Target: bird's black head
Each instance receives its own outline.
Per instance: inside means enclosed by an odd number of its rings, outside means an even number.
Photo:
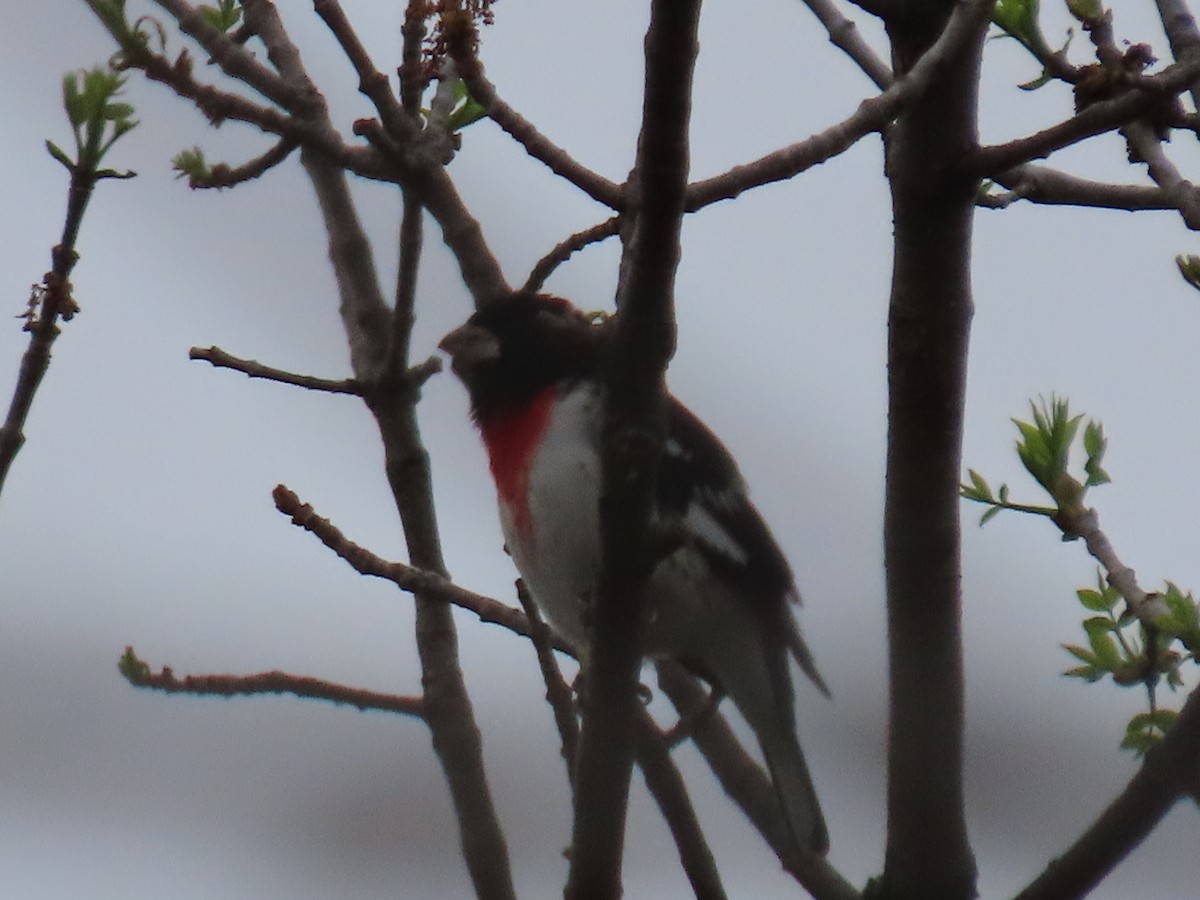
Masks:
[[[452,369],[468,389],[475,417],[523,405],[552,385],[593,377],[598,372],[604,329],[565,300],[546,295],[519,292],[501,296],[481,308],[462,326],[448,334],[438,346],[452,357]]]

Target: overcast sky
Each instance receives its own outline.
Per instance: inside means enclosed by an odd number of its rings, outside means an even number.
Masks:
[[[287,698],[202,699],[135,692],[116,675],[123,646],[181,673],[286,670],[399,693],[419,690],[408,596],[362,578],[273,510],[269,491],[283,481],[355,539],[385,556],[404,558],[373,422],[358,402],[255,381],[186,360],[190,345],[212,345],[277,366],[335,378],[350,374],[314,201],[296,160],[234,192],[191,192],[170,172],[169,157],[193,144],[235,164],[267,147],[264,139],[232,123],[214,134],[196,112],[135,78],[128,93],[142,123],[110,160],[140,177],[101,185],[85,222],[74,284],[83,312],[63,330],[0,506],[0,894],[33,898],[458,898],[470,893],[442,780],[422,724]],[[670,371],[671,388],[728,442],[793,566],[806,603],[800,619],[835,699],[799,688],[799,725],[831,826],[834,863],[857,885],[883,866],[885,674],[881,553],[885,387],[884,350],[891,224],[878,139],[870,139],[803,177],[703,211],[686,222],[678,285],[679,351]],[[1146,587],[1197,584],[1199,402],[1194,385],[1200,297],[1175,274],[1173,254],[1198,250],[1176,216],[1017,207],[976,215],[976,299],[965,461],[1026,500],[1041,501],[1014,454],[1011,417],[1026,414],[1028,398],[1054,390],[1106,424],[1112,485],[1094,492],[1105,530]],[[1071,661],[1058,645],[1082,640],[1074,589],[1095,582],[1094,565],[1045,522],[1005,514],[980,531],[977,507],[965,505],[965,616],[968,683],[968,815],[985,897],[1011,894],[1079,833],[1136,769],[1116,745],[1141,696],[1059,677]],[[711,2],[705,12],[694,115],[693,176],[704,177],[806,136],[851,113],[872,86],[833,48],[800,2]],[[638,123],[644,3],[504,2],[484,39],[483,60],[501,95],[587,164],[620,181],[630,166]],[[17,316],[61,229],[66,177],[41,144],[70,139],[58,96],[62,72],[105,60],[112,49],[81,1],[51,0],[9,8],[0,37],[0,159],[0,298]],[[531,649],[521,640],[460,615],[463,659],[521,895],[546,898],[560,892],[570,820],[564,775]],[[606,217],[484,122],[469,128],[451,171],[514,283],[558,239]],[[420,416],[431,450],[447,561],[460,583],[509,599],[513,572],[502,552],[488,475],[459,384],[442,375],[429,383]],[[678,750],[732,896],[794,896],[795,889],[687,747]],[[1038,72],[1010,41],[988,44],[981,129],[986,143],[1030,132],[1069,113],[1068,90],[1017,91]],[[1173,898],[1195,895],[1200,816],[1185,803],[1095,896]],[[626,888],[630,898],[686,895],[667,833],[636,778]],[[368,111],[350,69],[304,3],[281,4],[342,128]],[[431,226],[413,352],[424,356],[470,309],[455,268]],[[611,305],[617,250],[611,243],[576,256],[547,286],[592,309]],[[384,186],[355,185],[385,285],[393,279],[398,198]],[[384,70],[398,57],[397,4],[343,3]],[[1053,160],[1077,174],[1137,181],[1116,138]],[[17,319],[0,322],[0,391],[7,399],[26,340]],[[1118,36],[1165,46],[1149,10],[1116,18]],[[1200,160],[1183,140],[1169,147],[1191,173]]]

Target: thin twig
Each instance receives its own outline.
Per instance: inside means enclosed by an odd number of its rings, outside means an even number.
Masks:
[[[408,0],[402,29],[402,61],[398,71],[400,82],[400,95],[402,108],[411,117],[416,118],[420,113],[421,98],[428,83],[428,77],[422,62],[423,45],[427,30],[425,22],[429,7],[427,0]]]
[[[862,900],[859,892],[843,878],[822,855],[800,851],[792,838],[776,793],[769,777],[745,750],[722,714],[710,709],[710,695],[685,668],[675,661],[661,660],[656,662],[659,684],[681,716],[694,723],[692,739],[730,799],[739,807],[778,857],[784,868],[817,900]]]
[[[424,704],[420,697],[391,694],[356,688],[307,676],[300,676],[276,670],[250,675],[188,675],[178,678],[171,668],[164,666],[159,673],[152,673],[149,669],[127,665],[133,651],[128,647],[122,663],[122,671],[133,686],[171,693],[226,696],[290,693],[300,697],[326,700],[355,707],[360,710],[375,710],[393,712],[420,718],[424,718]]]
[[[522,580],[518,579],[516,586],[518,598],[527,619],[531,637],[546,690],[546,698],[551,707],[560,738],[561,754],[566,764],[569,782],[574,790],[579,727],[574,696],[570,687],[564,680],[554,654],[554,636],[552,630],[543,621],[538,610]]]
[[[280,484],[273,492],[276,509],[292,518],[292,523],[311,533],[359,573],[390,581],[408,593],[420,593],[471,612],[484,622],[498,625],[519,636],[531,637],[530,622],[522,612],[495,599],[464,589],[437,573],[403,563],[387,561],[350,540],[328,520],[318,515],[311,505],[302,502],[296,494]],[[560,639],[551,638],[553,649],[574,656],[573,650]]]
[[[153,0],[175,19],[181,31],[194,39],[225,74],[247,85],[277,105],[292,112],[296,112],[312,99],[312,93],[288,83],[287,79],[266,66],[242,43],[208,24],[197,8],[182,0]],[[249,14],[245,23],[255,33],[259,33]],[[255,5],[255,0],[245,4],[248,14]],[[186,58],[181,56],[180,63]]]
[[[385,75],[375,65],[337,0],[313,0],[313,11],[322,19],[333,34],[358,75],[360,92],[370,99],[387,130],[397,138],[408,138],[414,136],[415,128],[410,117],[406,116]]]
[[[572,255],[590,244],[602,241],[617,234],[620,227],[620,216],[614,216],[602,222],[574,234],[558,244],[535,264],[521,290],[532,292],[538,292],[552,273]]]
[[[1185,0],[1155,0],[1159,15],[1173,55],[1176,61],[1186,61],[1200,55],[1200,30]],[[1188,86],[1195,105],[1200,106],[1200,82],[1194,81]]]
[[[260,177],[272,168],[281,163],[296,149],[299,143],[295,136],[284,136],[263,154],[236,167],[231,167],[226,164],[215,164],[206,175],[188,175],[188,186],[195,189],[222,189],[231,187]]]
[[[467,58],[456,57],[460,74],[474,99],[487,111],[488,117],[520,144],[529,155],[543,163],[554,173],[580,189],[590,197],[614,210],[620,210],[624,204],[624,192],[622,187],[581,164],[564,149],[554,143],[538,130],[536,126],[499,97],[493,84],[484,76],[480,64],[473,57]]]
[[[193,347],[189,350],[189,359],[206,361],[218,368],[226,368],[241,372],[252,378],[274,381],[317,391],[340,394],[361,395],[362,389],[358,381],[352,378],[339,380],[327,379],[293,373],[267,366],[256,361],[236,357],[215,346],[207,348]]]
[[[803,0],[826,29],[831,43],[845,53],[876,85],[881,90],[886,90],[895,80],[890,67],[863,38],[855,23],[841,13],[831,0]]]
[[[1149,627],[1154,628],[1156,617],[1168,611],[1163,600],[1156,594],[1146,593],[1137,582],[1135,571],[1120,560],[1106,535],[1100,528],[1098,511],[1080,506],[1076,509],[1059,510],[1051,519],[1063,532],[1065,538],[1082,538],[1089,553],[1103,567],[1109,584],[1118,591],[1130,610]]]
[[[1136,158],[1145,163],[1150,176],[1180,215],[1187,227],[1192,230],[1200,230],[1200,192],[1193,183],[1185,179],[1166,153],[1161,139],[1152,127],[1144,121],[1138,120],[1125,125],[1121,130]]]
[[[993,0],[967,0],[957,6],[947,26],[935,43],[908,72],[881,94],[863,101],[854,113],[842,121],[804,140],[773,152],[751,162],[737,166],[722,174],[689,184],[686,198],[686,208],[689,213],[718,201],[733,198],[749,189],[791,178],[846,151],[865,135],[884,130],[903,109],[926,91],[951,55],[958,52],[974,26],[977,17],[990,11]]]
[[[984,146],[967,155],[961,165],[964,173],[980,177],[991,177],[1025,162],[1046,157],[1056,151],[1080,142],[1095,135],[1107,132],[1163,107],[1164,99],[1185,88],[1200,75],[1200,58],[1194,58],[1173,65],[1156,75],[1141,77],[1137,83],[1145,87],[1133,88],[1115,98],[1094,103],[1072,117],[1028,136],[1000,144]]]
[[[12,463],[25,441],[23,429],[35,395],[49,366],[52,346],[61,331],[57,322],[70,320],[79,309],[72,295],[70,277],[78,258],[76,244],[84,215],[100,175],[95,168],[98,158],[89,164],[81,152],[81,158],[71,166],[66,211],[60,241],[51,252],[52,267],[32,289],[24,329],[30,333],[29,343],[23,355],[6,418],[0,428],[0,488],[1,492]]]
[[[1008,191],[998,194],[990,194],[980,200],[979,205],[986,208],[1002,209],[1020,200],[1042,205],[1064,205],[1134,211],[1177,209],[1162,188],[1149,185],[1115,184],[1086,179],[1040,164],[1027,163],[995,176],[993,180]]]
[[[686,783],[671,757],[669,743],[648,713],[643,709],[639,717],[639,731],[637,747],[637,761],[647,784],[673,836],[682,865],[697,900],[727,900],[720,873],[687,792]]]

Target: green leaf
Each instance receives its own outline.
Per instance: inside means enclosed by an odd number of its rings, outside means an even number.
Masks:
[[[1086,25],[1102,20],[1104,16],[1103,6],[1100,0],[1067,0],[1067,8],[1073,16]]]
[[[1112,480],[1100,465],[1107,448],[1107,440],[1104,436],[1102,423],[1094,421],[1089,421],[1084,432],[1084,448],[1088,458],[1085,463],[1085,471],[1088,477],[1086,483],[1088,487],[1108,483]]]
[[[172,159],[172,166],[177,172],[179,177],[186,177],[197,180],[207,179],[212,173],[202,151],[198,146],[190,149],[181,151]]]
[[[47,139],[45,142],[49,154],[63,165],[70,171],[74,170],[75,164],[66,153],[53,142]]]
[[[241,19],[242,13],[239,3],[234,0],[221,0],[218,6],[200,6],[199,11],[205,22],[210,26],[221,32],[226,32],[235,27]]]
[[[1083,606],[1090,611],[1099,612],[1106,612],[1111,610],[1115,602],[1100,591],[1089,589],[1078,589],[1076,592],[1078,598]]]
[[[1030,92],[1037,90],[1054,80],[1054,76],[1048,71],[1044,69],[1042,73],[1036,78],[1028,82],[1021,83],[1017,85],[1020,90]]]
[[[1121,655],[1117,645],[1112,636],[1112,632],[1117,628],[1116,623],[1107,618],[1099,617],[1086,619],[1083,625],[1088,637],[1090,645],[1101,665],[1109,671],[1115,671],[1121,664]]]
[[[1066,670],[1062,673],[1064,676],[1078,678],[1094,683],[1104,678],[1108,673],[1093,666],[1079,666]]]
[[[1175,258],[1180,273],[1187,283],[1200,291],[1200,256],[1192,255],[1177,255]]]
[[[991,520],[1005,508],[998,505],[990,508],[981,515],[979,526],[981,527]]]
[[[135,682],[146,677],[150,674],[150,667],[137,657],[132,647],[127,646],[118,663],[119,672],[129,681]]]
[[[1062,647],[1082,662],[1094,666],[1099,664],[1100,660],[1095,654],[1083,647],[1076,645],[1061,644]]]
[[[968,469],[968,476],[971,484],[961,484],[960,489],[963,497],[982,502],[991,502],[993,497],[990,487],[982,476],[975,469]]]
[[[456,105],[447,121],[447,125],[450,131],[456,132],[482,119],[487,117],[487,109],[471,96],[465,83],[460,79],[455,83],[454,92]]]

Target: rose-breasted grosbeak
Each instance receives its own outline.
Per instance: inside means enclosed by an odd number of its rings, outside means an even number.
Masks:
[[[676,658],[729,695],[757,735],[791,830],[800,847],[822,853],[828,850],[827,831],[797,738],[788,657],[792,656],[823,692],[827,692],[789,609],[798,599],[789,565],[748,496],[733,458],[715,435],[679,402],[669,398],[667,434],[659,470],[652,526],[670,536],[648,581],[645,645],[648,655]],[[470,395],[472,415],[483,437],[498,495],[501,524],[508,549],[533,598],[553,628],[582,654],[587,648],[586,609],[595,588],[599,563],[600,438],[602,391],[599,375],[608,332],[564,300],[543,295],[515,292],[485,306],[440,343]]]

